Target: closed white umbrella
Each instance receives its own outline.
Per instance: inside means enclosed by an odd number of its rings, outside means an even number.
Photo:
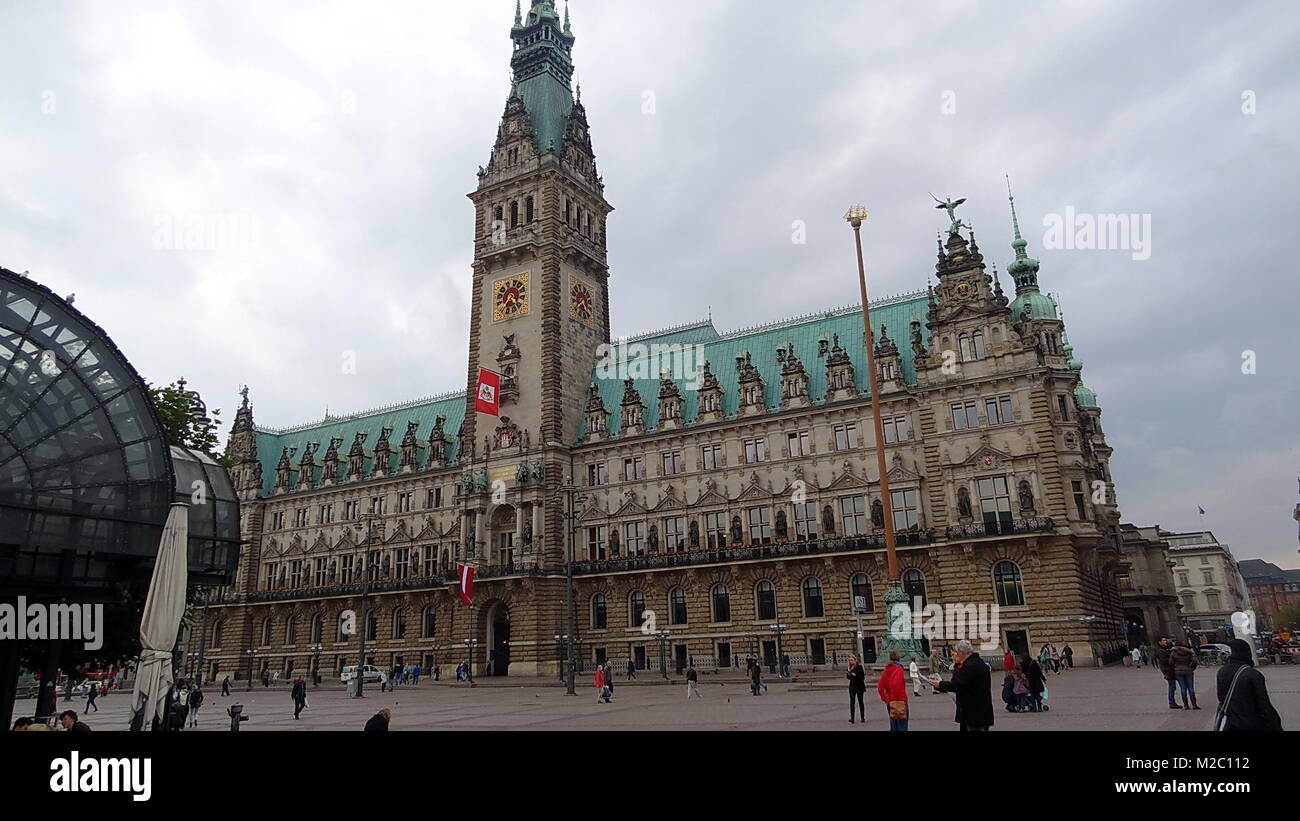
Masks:
[[[155,716],[165,721],[164,700],[173,683],[172,672],[172,653],[186,605],[188,528],[188,505],[178,502],[172,504],[162,535],[139,630],[142,652],[137,666],[131,725],[132,730],[150,729]]]

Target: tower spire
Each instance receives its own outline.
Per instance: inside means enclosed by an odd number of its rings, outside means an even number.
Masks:
[[[1006,267],[1016,286],[1016,297],[1009,307],[1014,320],[1019,321],[1020,316],[1026,313],[1031,319],[1058,319],[1058,310],[1055,301],[1049,296],[1042,294],[1039,289],[1037,277],[1040,265],[1038,260],[1029,256],[1027,252],[1027,243],[1021,233],[1008,174],[1006,177],[1010,207],[1012,216],[1014,240],[1011,242],[1016,258]]]

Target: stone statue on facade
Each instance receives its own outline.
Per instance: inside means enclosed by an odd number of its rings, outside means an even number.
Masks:
[[[964,519],[969,519],[973,518],[972,505],[968,489],[964,487],[960,487],[957,493],[957,503],[959,518]]]
[[[946,210],[950,222],[950,226],[948,232],[950,236],[957,235],[962,227],[970,228],[955,216],[955,209],[966,201],[965,198],[941,200],[931,194],[932,198],[939,204],[935,207],[940,210]]]

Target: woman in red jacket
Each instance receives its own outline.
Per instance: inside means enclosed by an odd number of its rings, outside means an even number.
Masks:
[[[879,680],[877,689],[882,702],[886,704],[889,712],[890,731],[907,731],[909,712],[907,690],[905,679],[905,670],[901,662],[901,657],[898,651],[889,651],[889,662]]]
[[[603,665],[598,665],[595,674],[595,687],[598,693],[597,704],[602,701],[609,702],[608,691],[606,687],[606,674]]]

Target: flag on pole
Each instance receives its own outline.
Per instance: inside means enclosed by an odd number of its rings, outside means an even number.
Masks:
[[[490,414],[495,416],[499,415],[499,397],[500,375],[484,368],[480,368],[475,397],[475,411]]]
[[[472,593],[474,570],[473,566],[465,565],[460,565],[457,569],[458,574],[462,606],[468,606],[472,605]]]
[[[1201,508],[1198,504],[1198,511],[1199,515],[1203,516],[1206,512],[1202,506]]]

